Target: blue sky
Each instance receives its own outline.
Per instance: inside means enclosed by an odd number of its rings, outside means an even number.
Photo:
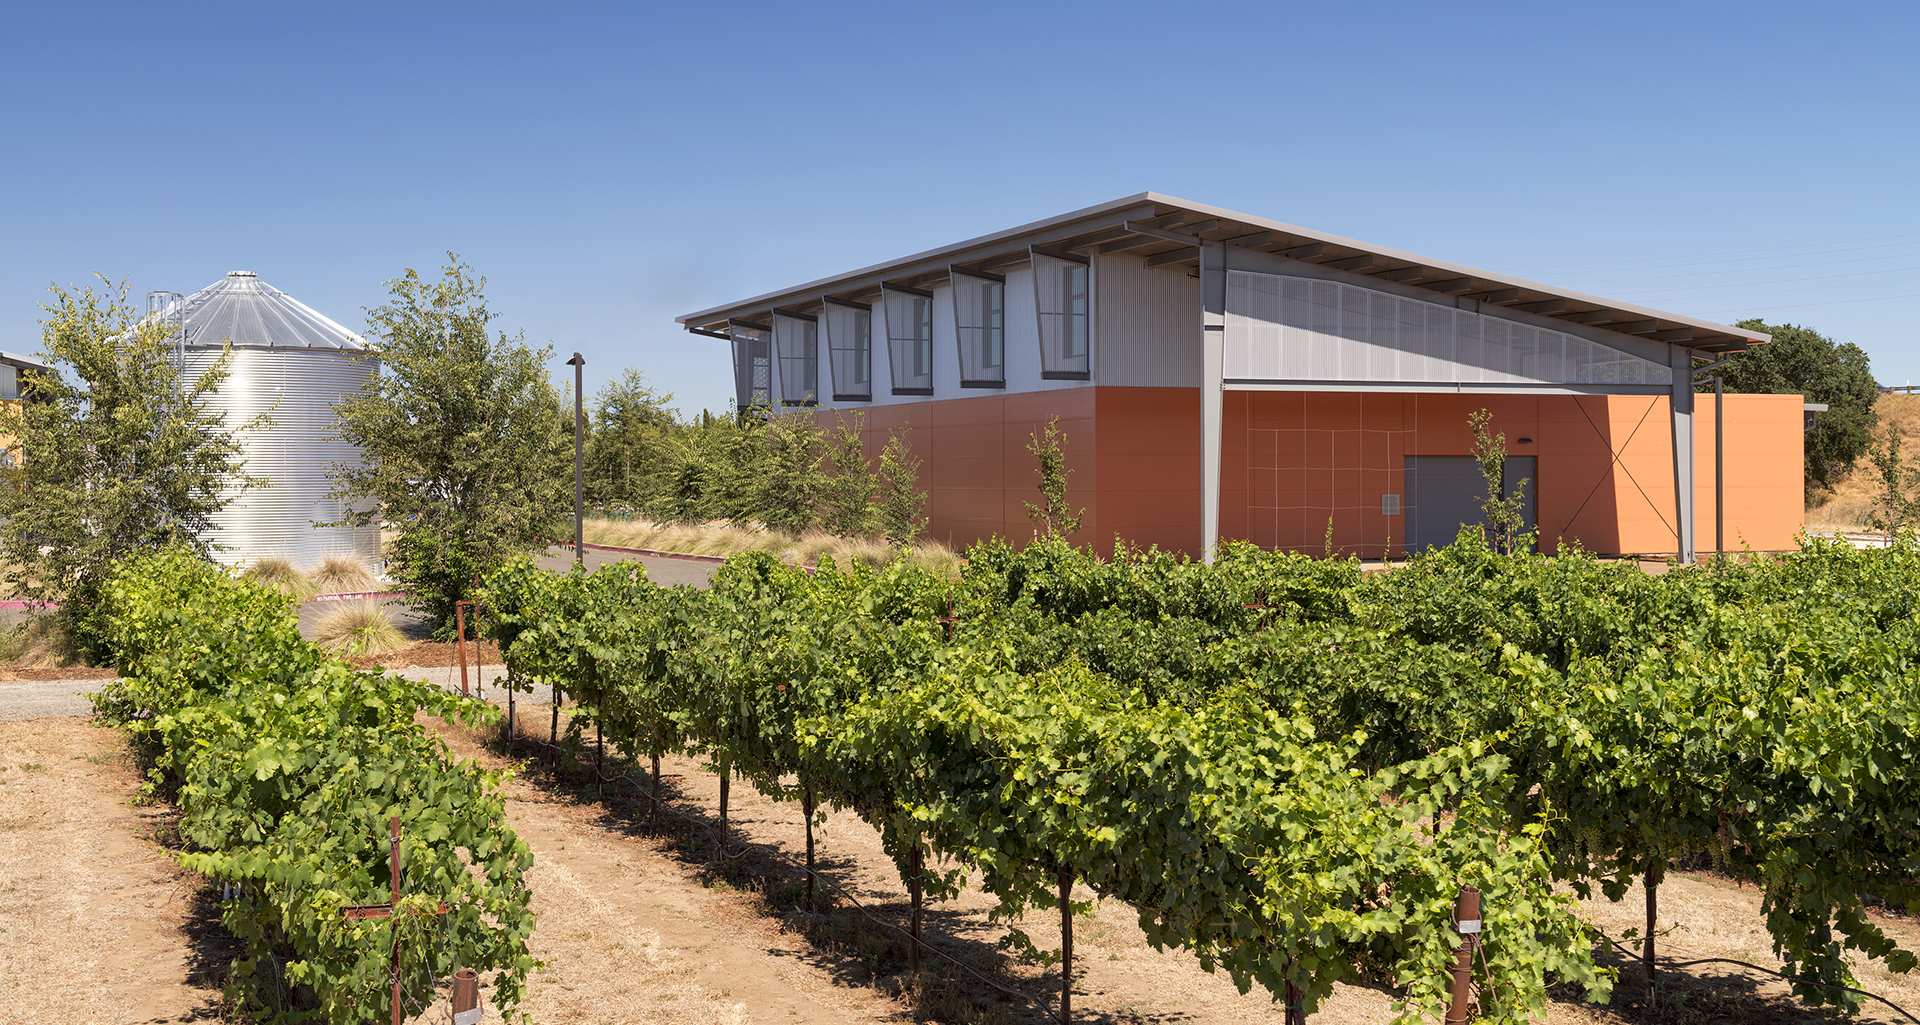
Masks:
[[[42,5],[10,11],[0,61],[9,153],[0,166],[0,349],[34,352],[44,288],[102,273],[134,288],[191,291],[242,268],[354,328],[403,268],[434,269],[452,249],[486,275],[501,327],[555,347],[555,369],[575,349],[588,357],[588,391],[632,365],[690,410],[725,407],[731,388],[723,346],[679,330],[674,315],[1147,189],[1687,314],[1803,323],[1866,348],[1883,383],[1920,379],[1920,60],[1920,5],[1900,4],[1350,4],[560,5]]]

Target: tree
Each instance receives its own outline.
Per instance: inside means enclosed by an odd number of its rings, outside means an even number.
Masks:
[[[822,468],[823,452],[819,428],[810,415],[802,412],[768,418],[764,431],[767,456],[758,476],[755,488],[759,517],[770,528],[797,535],[816,523],[816,513],[826,478]]]
[[[913,454],[905,438],[898,433],[890,437],[879,458],[878,493],[875,510],[879,526],[890,544],[897,546],[910,545],[918,539],[928,522],[924,514],[926,499],[918,484],[921,460]]]
[[[838,536],[850,538],[863,536],[872,531],[875,517],[872,504],[879,482],[864,454],[865,412],[856,410],[849,415],[840,413],[827,439],[829,469],[822,491],[822,524],[828,531]]]
[[[1770,333],[1773,339],[1734,356],[1718,371],[1728,392],[1747,393],[1803,394],[1809,402],[1826,403],[1830,408],[1820,415],[1817,428],[1805,436],[1805,490],[1829,489],[1868,449],[1876,416],[1872,409],[1878,394],[1867,354],[1854,343],[1838,343],[1810,328],[1790,324],[1770,325],[1757,318],[1739,322],[1739,328]]]
[[[1496,550],[1509,554],[1526,546],[1525,499],[1524,492],[1529,480],[1525,478],[1510,483],[1505,480],[1506,442],[1504,434],[1490,432],[1491,413],[1483,409],[1469,415],[1469,421],[1474,440],[1473,453],[1482,473],[1487,490],[1482,506],[1490,541]]]
[[[34,602],[57,603],[76,639],[97,652],[88,619],[113,562],[136,552],[181,545],[207,560],[216,547],[210,537],[211,517],[233,499],[232,486],[265,483],[245,475],[238,432],[259,427],[261,423],[229,424],[206,407],[232,360],[227,352],[197,379],[183,379],[166,323],[144,316],[129,298],[124,279],[116,286],[103,280],[103,290],[51,288],[55,298],[42,325],[42,356],[76,375],[72,384],[59,372],[25,374],[29,398],[0,414],[0,433],[10,438],[0,504],[0,545],[15,592]]]
[[[412,269],[387,284],[392,301],[367,312],[383,373],[374,378],[365,394],[340,403],[340,437],[363,448],[363,463],[330,467],[335,497],[372,504],[350,518],[353,523],[387,522],[398,534],[391,551],[390,571],[409,593],[409,604],[429,617],[439,638],[451,637],[455,601],[469,597],[475,577],[511,553],[543,549],[546,539],[564,534],[571,509],[571,439],[548,368],[552,348],[532,349],[521,336],[489,335],[490,310],[483,295],[486,282],[450,252],[440,282],[427,283]]]
[[[1044,502],[1039,505],[1023,502],[1030,518],[1048,535],[1066,536],[1079,529],[1086,510],[1074,513],[1066,499],[1067,480],[1072,471],[1065,468],[1064,446],[1067,438],[1059,429],[1059,417],[1054,416],[1043,432],[1031,435],[1027,449],[1038,461],[1039,488]]]
[[[668,443],[668,435],[677,425],[670,405],[675,395],[657,391],[641,372],[628,367],[619,380],[607,383],[594,397],[591,408],[592,429],[586,457],[587,490],[591,499],[602,504],[622,504],[632,507],[644,506],[652,491],[651,479],[660,469],[660,459]]]
[[[1874,509],[1868,515],[1868,526],[1885,534],[1890,538],[1899,531],[1920,523],[1920,469],[1902,455],[1902,435],[1898,429],[1888,426],[1885,442],[1872,442],[1867,453],[1879,480]]]
[[[763,420],[735,415],[720,416],[704,410],[695,421],[666,435],[659,468],[643,506],[654,516],[691,522],[725,518],[743,522],[757,518],[759,472],[767,458]]]

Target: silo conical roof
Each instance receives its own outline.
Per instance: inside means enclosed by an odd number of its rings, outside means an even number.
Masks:
[[[165,316],[184,322],[187,345],[217,346],[226,341],[237,347],[328,349],[362,351],[368,348],[364,338],[264,282],[253,271],[232,271],[225,278],[189,295],[165,311]]]

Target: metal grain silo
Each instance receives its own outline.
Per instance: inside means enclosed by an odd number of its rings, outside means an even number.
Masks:
[[[343,520],[346,504],[328,497],[333,485],[325,474],[331,464],[359,464],[362,450],[338,438],[335,405],[345,397],[361,393],[378,368],[363,338],[262,281],[252,271],[234,271],[218,282],[166,305],[157,313],[174,323],[185,379],[196,379],[220,357],[222,344],[230,344],[233,362],[208,407],[234,428],[264,414],[272,422],[264,428],[240,433],[248,474],[269,480],[263,487],[233,490],[233,501],[213,517],[219,560],[230,564],[251,563],[270,556],[285,559],[297,569],[308,570],[329,555],[350,555],[377,571],[382,567],[378,527],[314,527],[313,523]]]

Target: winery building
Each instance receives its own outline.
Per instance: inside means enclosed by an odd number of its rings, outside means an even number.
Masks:
[[[1088,510],[1075,540],[1107,550],[1116,539],[1204,556],[1223,538],[1278,548],[1379,557],[1450,541],[1462,523],[1479,522],[1480,475],[1471,458],[1470,414],[1485,408],[1509,444],[1508,479],[1526,478],[1527,514],[1546,552],[1573,541],[1592,553],[1695,556],[1716,546],[1716,476],[1721,481],[1725,548],[1790,549],[1802,522],[1803,399],[1795,395],[1726,395],[1717,447],[1713,396],[1695,394],[1696,366],[1768,340],[1764,334],[1601,298],[1149,192],[684,316],[677,321],[732,348],[737,403],[783,410],[865,411],[870,453],[899,431],[922,459],[931,535],[962,545],[988,536],[1025,537],[1033,532],[1023,503],[1037,498],[1029,437],[1057,415],[1066,434],[1072,506]]]

